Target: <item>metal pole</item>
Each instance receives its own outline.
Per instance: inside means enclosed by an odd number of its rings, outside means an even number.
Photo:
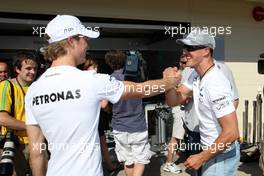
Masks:
[[[262,136],[262,140],[264,143],[264,131],[263,129]],[[262,125],[262,130],[264,127],[264,122]]]
[[[249,102],[248,100],[245,100],[245,135],[244,135],[246,143],[247,142],[249,142],[248,139],[248,110],[249,106],[248,108]]]
[[[245,125],[246,127],[245,122],[245,112],[243,112],[243,142],[245,142],[246,141],[245,136],[246,136],[245,131]]]
[[[162,133],[161,138],[161,142],[162,144],[166,142],[166,123],[165,119],[162,119],[161,117],[161,135]]]
[[[252,130],[253,132],[252,127],[252,123],[248,123],[248,139],[249,143],[252,143]]]
[[[155,139],[153,143],[154,145],[158,145],[159,143],[159,114],[156,108],[154,109],[155,111],[155,116],[156,114],[155,119],[155,135],[154,139]]]
[[[260,92],[257,96],[257,113],[258,125],[257,130],[258,128],[258,133],[257,137],[258,135],[258,141],[256,142],[261,142],[262,138],[262,100]]]
[[[161,135],[162,137],[161,127],[162,129],[161,125],[161,121],[162,121],[159,113],[158,118],[158,140],[159,146],[162,142],[162,140],[161,142],[162,138]]]
[[[253,130],[252,128],[253,132],[253,146],[256,142],[256,126],[257,120],[256,122],[257,114],[257,108],[256,110],[257,106],[257,102],[255,101],[253,101]]]

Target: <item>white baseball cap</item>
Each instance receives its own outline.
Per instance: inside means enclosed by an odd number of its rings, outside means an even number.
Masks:
[[[89,38],[95,38],[99,37],[100,34],[99,31],[94,31],[85,27],[77,17],[69,15],[58,15],[48,23],[46,28],[45,30],[45,34],[46,34],[50,37],[48,40],[49,44],[60,41],[69,37],[72,36],[80,34]]]
[[[211,36],[208,31],[202,30],[196,30],[198,29],[191,31],[187,36],[186,38],[182,39],[177,39],[176,41],[177,43],[186,45],[191,46],[198,46],[200,45],[208,47],[212,49],[215,49],[215,41],[214,37]]]

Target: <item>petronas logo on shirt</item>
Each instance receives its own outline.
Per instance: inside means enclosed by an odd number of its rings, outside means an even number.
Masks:
[[[48,94],[43,95],[35,96],[32,101],[32,106],[40,105],[49,103],[62,101],[74,99],[79,99],[81,97],[81,93],[80,89],[79,89],[72,91],[73,90],[64,91]]]

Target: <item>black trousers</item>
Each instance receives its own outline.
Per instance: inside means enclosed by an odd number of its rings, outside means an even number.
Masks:
[[[197,154],[201,152],[202,150],[200,142],[200,133],[198,132],[194,132],[187,129],[186,131],[185,140],[185,141],[187,148],[186,153],[188,158],[191,155]],[[191,176],[201,176],[201,173],[202,169],[201,168],[197,170],[191,170],[190,172]]]

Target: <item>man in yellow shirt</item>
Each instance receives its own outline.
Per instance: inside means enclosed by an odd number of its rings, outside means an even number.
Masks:
[[[25,176],[26,172],[30,171],[29,164],[28,165],[29,154],[27,144],[28,146],[28,138],[26,133],[25,118],[24,98],[26,93],[29,86],[34,80],[36,76],[37,70],[37,62],[36,58],[32,53],[26,52],[18,52],[14,57],[14,61],[13,63],[16,74],[16,77],[7,81],[2,81],[0,84],[0,125],[6,127],[2,129],[2,134],[5,134],[7,131],[7,129],[13,131],[17,139],[16,143],[20,144],[15,147],[15,156],[14,161],[15,171],[13,175],[21,176]],[[11,114],[11,109],[12,103],[14,106],[14,118]],[[11,90],[10,81],[13,86],[13,92],[11,94]],[[12,95],[13,93],[14,99],[13,103],[11,95]]]
[[[4,62],[0,60],[0,82],[8,78],[8,67],[7,63]]]

